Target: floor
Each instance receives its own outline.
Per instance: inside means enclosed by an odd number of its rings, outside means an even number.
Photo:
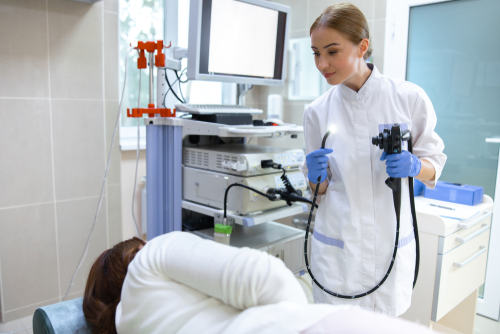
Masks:
[[[478,315],[476,315],[476,320],[475,325],[474,334],[500,334],[500,322],[495,321],[485,317]]]
[[[23,318],[9,322],[5,323],[0,323],[0,334],[11,334],[15,333],[24,334],[33,334],[32,325],[32,316],[28,316]]]
[[[12,334],[16,333],[23,334],[33,334],[32,327],[32,315],[24,318],[10,322],[6,323],[0,323],[0,334]],[[477,314],[475,327],[474,334],[500,334],[500,322],[495,321],[478,315]]]

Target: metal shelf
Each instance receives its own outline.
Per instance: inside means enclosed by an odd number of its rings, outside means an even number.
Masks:
[[[224,137],[256,137],[279,138],[289,135],[291,135],[303,133],[303,127],[292,124],[286,124],[279,126],[274,126],[264,127],[249,125],[229,125],[189,120],[190,119],[159,117],[154,118],[146,118],[143,122],[147,125],[158,125],[183,126],[183,138],[188,135],[204,135]]]
[[[241,216],[228,211],[227,216],[228,221],[232,223],[244,226],[252,226],[257,225],[278,219],[284,218],[308,211],[308,206],[303,203],[296,203],[291,206],[287,206],[265,211],[250,215],[245,216]],[[214,223],[222,223],[223,219],[223,210],[214,208],[184,200],[182,202],[182,208],[200,213],[206,215],[215,217]]]

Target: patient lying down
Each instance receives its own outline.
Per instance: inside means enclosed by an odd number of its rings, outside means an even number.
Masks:
[[[83,306],[85,316],[94,329],[94,333],[177,333],[181,334],[206,333],[236,334],[241,333],[299,333],[305,334],[320,333],[430,333],[428,329],[409,322],[349,306],[336,306],[323,304],[309,305],[305,295],[296,279],[280,260],[260,251],[244,248],[236,248],[223,245],[183,232],[173,232],[156,238],[145,244],[142,240],[135,238],[119,243],[99,256],[91,268],[85,291]]]

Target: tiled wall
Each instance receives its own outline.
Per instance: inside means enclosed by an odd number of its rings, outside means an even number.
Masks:
[[[371,37],[372,35],[373,60],[378,69],[383,73],[384,42],[385,26],[386,0],[350,0],[350,2],[358,7],[364,14],[368,21]],[[343,1],[321,0],[270,0],[291,7],[291,27],[290,38],[296,38],[309,37],[309,29],[313,22],[327,6]],[[281,94],[284,98],[284,102],[283,117],[286,122],[302,125],[303,121],[304,104],[312,102],[311,100],[293,101],[288,99],[288,86],[286,85],[279,87],[255,86],[246,98],[247,105],[260,108],[267,112],[267,98],[269,94]],[[304,144],[303,136],[299,136],[298,139],[263,139],[259,138],[258,144],[285,147],[302,148]],[[265,113],[262,117],[266,117]],[[311,61],[314,61],[311,56]]]
[[[0,5],[0,278],[0,320],[5,322],[32,314],[37,307],[57,302],[66,291],[81,254],[93,221],[99,199],[106,160],[118,106],[118,0],[105,0],[92,5],[68,0],[1,0]],[[69,298],[74,298],[82,295],[90,264],[106,248],[121,240],[121,210],[120,151],[117,140],[104,198],[87,257],[77,276]]]

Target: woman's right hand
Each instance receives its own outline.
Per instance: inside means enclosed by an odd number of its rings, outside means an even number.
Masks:
[[[308,170],[308,177],[310,181],[315,184],[318,182],[318,179],[321,175],[321,182],[325,181],[327,177],[327,172],[328,162],[329,158],[325,155],[332,153],[333,149],[325,148],[314,151],[310,153],[306,157],[306,162]]]

